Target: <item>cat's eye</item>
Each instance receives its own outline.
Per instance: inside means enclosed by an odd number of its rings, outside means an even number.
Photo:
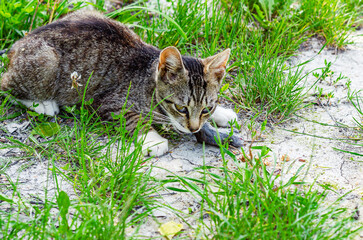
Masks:
[[[209,114],[213,108],[214,107],[206,107],[208,108],[204,108],[202,111],[202,115],[203,114],[206,115],[204,114]]]
[[[186,107],[181,105],[175,104],[174,105],[177,111],[179,111],[181,113],[186,114],[188,111]]]

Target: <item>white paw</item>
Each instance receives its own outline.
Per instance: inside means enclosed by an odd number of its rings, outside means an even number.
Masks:
[[[40,114],[44,114],[46,115],[53,116],[59,113],[59,108],[57,103],[53,100],[48,100],[43,102],[39,102],[30,100],[17,100],[27,107],[31,109]]]
[[[237,121],[238,119],[237,114],[231,109],[226,109],[219,106],[217,106],[216,109],[211,117],[216,123],[219,127],[226,127],[230,126],[229,122]]]
[[[146,135],[142,135],[138,138],[144,138],[144,142],[142,148],[142,150],[145,156],[147,155],[152,156],[160,156],[164,154],[168,151],[168,140],[162,137],[155,131],[151,130]]]
[[[57,103],[53,100],[48,100],[50,101],[45,101],[43,102],[44,108],[44,114],[51,116],[53,116],[59,113],[59,108]]]

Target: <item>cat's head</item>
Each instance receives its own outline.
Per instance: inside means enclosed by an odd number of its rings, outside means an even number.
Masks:
[[[160,104],[162,108],[167,114],[175,128],[181,132],[190,133],[194,133],[200,130],[204,124],[215,110],[217,103],[218,95],[222,80],[225,74],[226,65],[230,54],[230,48],[216,55],[203,59],[198,59],[190,57],[181,56],[178,50],[174,47],[167,47],[160,53],[156,76],[156,93],[158,101],[163,100]]]

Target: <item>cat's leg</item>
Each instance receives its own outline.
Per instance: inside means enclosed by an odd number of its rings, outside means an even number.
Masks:
[[[144,155],[155,156],[160,156],[164,154],[168,151],[168,140],[159,135],[154,129],[150,129],[146,134],[143,134],[139,136],[139,140],[144,138],[144,142],[142,148]]]
[[[237,121],[238,119],[237,114],[231,109],[226,109],[222,107],[218,106],[217,106],[215,111],[214,112],[211,117],[219,127],[227,127],[229,126],[229,122],[233,122],[235,120]]]
[[[142,134],[139,131],[138,141],[144,140],[142,148],[144,155],[156,156],[160,156],[164,154],[168,151],[168,140],[160,136],[153,128],[149,128],[149,131]],[[118,92],[114,92],[116,93],[111,94],[96,104],[93,105],[102,119],[109,121],[114,121],[111,113],[114,113],[116,115],[120,114],[120,105],[125,104],[119,100],[123,98]],[[140,114],[130,110],[123,114],[123,118],[126,119],[125,126],[127,131],[132,134],[137,126],[140,120]],[[146,120],[145,124],[149,123]]]
[[[44,106],[44,114],[51,116],[53,116],[59,113],[60,112],[59,110],[58,103],[57,105],[56,101],[52,100],[48,100],[43,102],[42,102]]]
[[[44,114],[49,116],[53,116],[59,113],[59,108],[57,103],[53,100],[47,100],[42,102],[30,100],[16,100],[18,101],[27,107],[31,109],[40,114]]]

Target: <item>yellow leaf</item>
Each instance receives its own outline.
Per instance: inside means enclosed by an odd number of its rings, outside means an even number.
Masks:
[[[159,229],[158,229],[161,235],[162,235],[168,239],[172,239],[177,233],[183,229],[183,225],[181,224],[179,224],[173,221],[171,221],[166,223],[165,223],[161,225]]]

